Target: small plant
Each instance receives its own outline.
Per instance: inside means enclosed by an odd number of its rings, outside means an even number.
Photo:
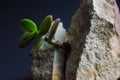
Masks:
[[[32,20],[28,19],[22,19],[20,22],[20,29],[24,31],[24,33],[21,37],[19,41],[19,44],[20,48],[24,48],[25,47],[32,42],[35,38],[39,38],[39,39],[33,46],[30,52],[30,55],[33,55],[42,44],[45,40],[46,41],[50,44],[55,45],[57,47],[61,47],[62,48],[60,45],[55,42],[52,41],[52,39],[56,31],[59,24],[60,20],[59,18],[55,20],[54,24],[51,26],[52,23],[52,17],[53,16],[50,15],[46,16],[44,20],[42,22],[39,29],[37,29],[37,25]],[[50,32],[48,36],[48,37],[43,36],[49,31],[49,28],[50,30]],[[50,28],[51,27],[51,30]]]

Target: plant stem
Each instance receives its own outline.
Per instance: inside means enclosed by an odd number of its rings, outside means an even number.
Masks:
[[[61,43],[57,42],[52,42],[52,41],[45,37],[45,41],[52,45],[53,45],[57,48],[59,48],[63,49],[63,47]]]

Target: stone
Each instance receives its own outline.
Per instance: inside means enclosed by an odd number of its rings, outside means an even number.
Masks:
[[[56,35],[54,39],[63,42],[67,39],[68,41],[71,45],[72,49],[67,61],[66,68],[65,80],[120,80],[120,16],[119,9],[115,0],[81,0],[81,3],[79,8],[76,12],[72,18],[72,20],[70,26],[68,30],[67,35],[65,29],[62,27],[59,28]],[[33,60],[31,70],[31,75],[33,79],[34,80],[52,80],[53,60],[55,51],[53,46],[45,42],[43,45],[36,53],[33,57]],[[60,31],[62,30],[63,32]]]
[[[66,76],[66,80],[119,80],[120,78],[120,38],[119,40],[120,34],[120,16],[118,7],[115,0],[82,0],[80,6],[80,7],[75,14],[72,19],[70,27],[68,31],[68,40],[72,47],[72,51],[67,62]]]
[[[53,63],[54,57],[55,49],[53,45],[49,44],[46,42],[43,43],[43,44],[35,54],[34,56],[33,54],[33,59],[31,69],[31,76],[33,80],[52,80],[52,75],[53,67]],[[66,39],[66,31],[63,27],[63,23],[61,22],[60,21],[58,28],[54,37],[54,40],[57,41],[61,42],[62,44]],[[46,36],[49,35],[49,31],[47,35],[46,33]]]

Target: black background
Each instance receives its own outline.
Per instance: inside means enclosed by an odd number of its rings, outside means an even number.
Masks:
[[[32,44],[31,44],[27,47],[23,49],[19,48],[18,42],[20,37],[23,33],[19,28],[19,21],[24,18],[28,18],[31,19],[36,22],[36,23],[39,27],[41,21],[45,18],[44,17],[50,14],[53,15],[53,19],[56,19],[57,17],[61,18],[61,22],[62,21],[65,28],[68,28],[72,17],[77,9],[78,9],[80,2],[80,0],[0,0],[0,80],[29,80],[29,76],[31,63],[32,61],[32,57],[29,57],[28,54]],[[119,5],[120,3],[120,1],[118,0],[117,0]]]

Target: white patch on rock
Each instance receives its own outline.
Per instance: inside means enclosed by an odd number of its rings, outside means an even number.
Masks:
[[[63,24],[64,23],[60,22],[57,29],[55,34],[53,38],[54,41],[59,41],[61,43],[65,42],[67,38],[66,39],[67,35],[66,30],[63,26]],[[42,46],[41,45],[40,49],[45,50],[46,50],[46,47],[48,49],[53,48],[53,45],[49,45],[49,43],[45,42],[44,42]],[[51,29],[49,31],[45,36],[49,35],[49,33]],[[53,21],[52,25],[54,23]]]
[[[101,18],[105,19],[109,22],[113,24],[114,24],[114,2],[113,5],[109,3],[110,1],[108,3],[107,0],[93,0],[93,2],[94,10],[95,10],[97,15]],[[111,1],[111,2],[112,2],[113,1]]]
[[[66,38],[67,37],[65,27],[64,29],[63,24],[64,23],[60,22],[57,30],[54,37],[56,41],[58,41],[62,43],[65,42]]]

